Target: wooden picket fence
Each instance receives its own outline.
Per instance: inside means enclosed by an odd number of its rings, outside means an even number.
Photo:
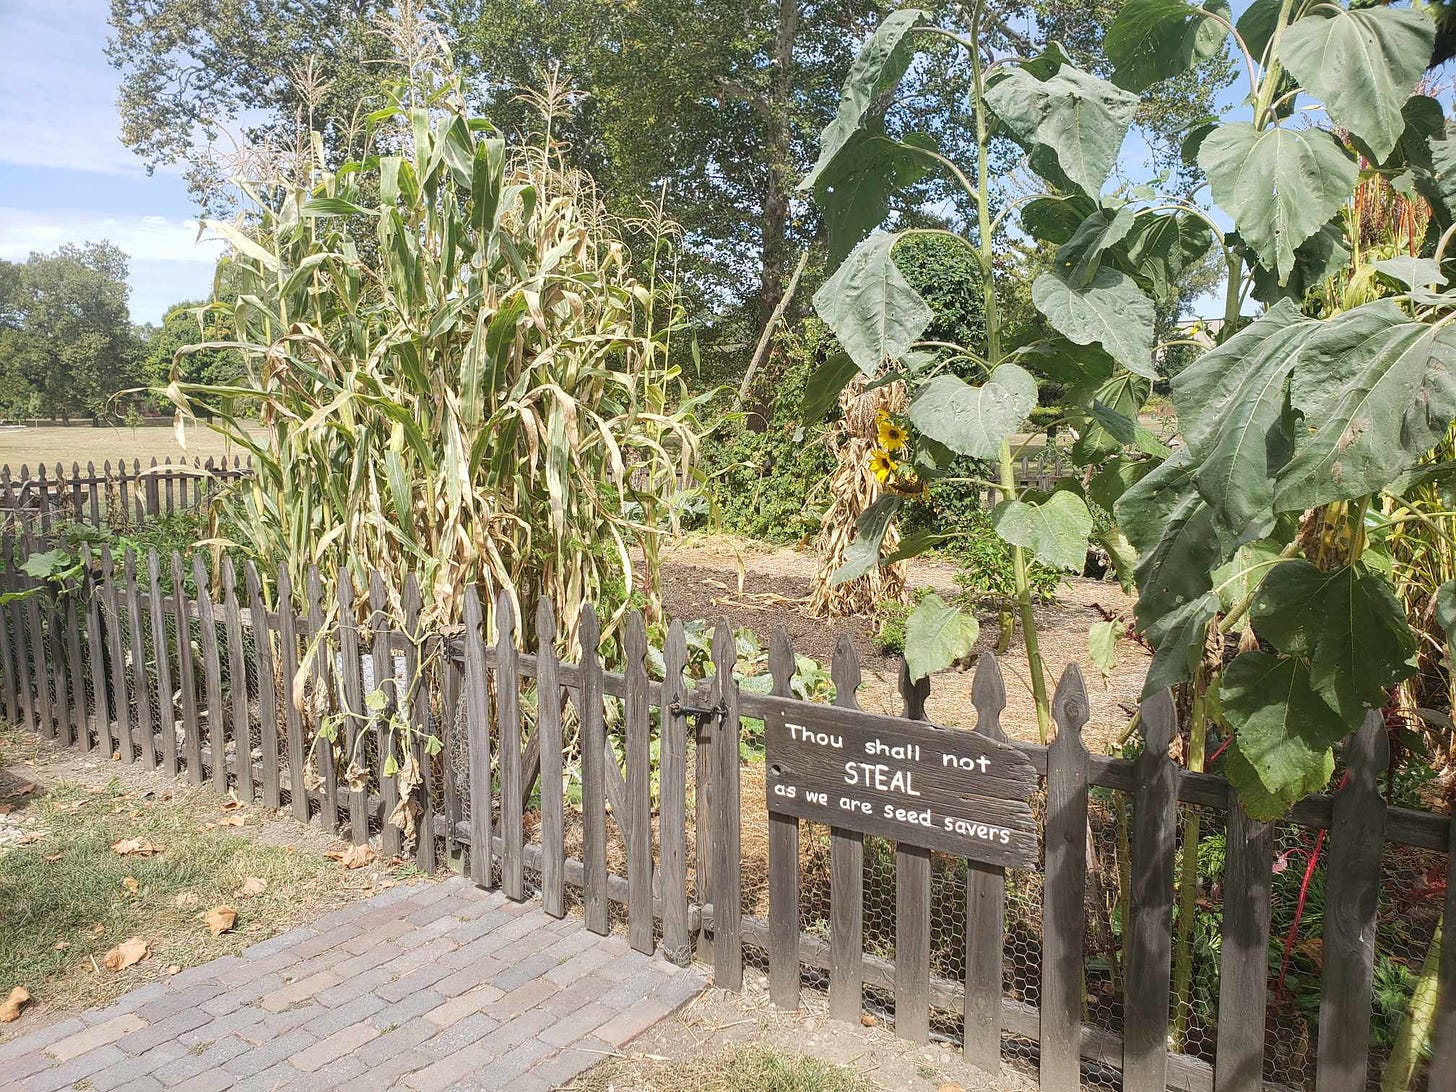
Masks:
[[[674,620],[656,656],[641,613],[628,613],[614,635],[622,669],[605,668],[597,614],[583,608],[579,662],[561,663],[549,641],[523,649],[507,596],[488,613],[472,588],[459,632],[422,633],[419,587],[411,580],[396,613],[378,576],[367,589],[309,572],[304,588],[197,556],[88,556],[78,583],[65,588],[37,585],[13,564],[32,544],[5,538],[0,591],[13,594],[0,613],[0,696],[6,717],[64,745],[103,753],[294,814],[358,842],[377,838],[388,855],[411,848],[395,817],[407,818],[420,867],[448,864],[517,900],[536,894],[554,917],[579,905],[584,928],[600,934],[622,925],[634,949],[711,962],[718,986],[741,989],[746,959],[767,966],[773,1003],[798,1008],[803,982],[827,978],[830,1015],[857,1022],[873,996],[900,1036],[923,1041],[950,1016],[968,1059],[995,1072],[1013,1042],[1031,1043],[1042,1087],[1059,1091],[1101,1082],[1131,1090],[1229,1090],[1306,1084],[1267,1065],[1273,826],[1248,819],[1222,776],[1180,770],[1168,755],[1179,725],[1166,691],[1141,706],[1142,751],[1135,761],[1090,754],[1081,740],[1089,703],[1079,671],[1067,669],[1054,696],[1055,741],[1049,748],[1006,739],[1002,674],[993,656],[983,655],[974,676],[975,732],[1015,748],[1034,768],[1041,794],[1041,954],[1035,1003],[1005,990],[1007,869],[969,860],[963,912],[964,974],[958,981],[931,973],[932,853],[911,845],[894,846],[894,958],[865,947],[866,835],[837,827],[828,832],[831,900],[824,929],[805,930],[800,894],[807,877],[799,820],[775,814],[768,821],[766,906],[751,895],[762,861],[744,859],[743,825],[764,818],[766,801],[743,790],[745,726],[823,709],[792,695],[795,654],[781,629],[770,644],[768,693],[741,685],[735,636],[724,621],[712,631],[709,672],[690,680],[687,630]],[[1379,792],[1388,739],[1377,715],[1344,745],[1344,786],[1299,803],[1285,822],[1329,832],[1316,1086],[1322,1092],[1364,1089],[1372,1074],[1371,997],[1382,848],[1398,843],[1449,857],[1455,844],[1450,817],[1388,805]],[[1174,881],[1180,804],[1215,813],[1227,834],[1215,1048],[1208,1058],[1169,1050]],[[1132,807],[1121,1028],[1088,1025],[1089,801],[1099,788],[1128,794]],[[1443,951],[1429,1090],[1456,1090],[1456,943]],[[886,723],[857,709],[860,664],[845,638],[832,661],[836,716]],[[905,719],[923,721],[929,685],[901,679]],[[550,605],[538,606],[535,632],[556,632]],[[1446,892],[1445,923],[1456,921],[1456,883]]]
[[[71,521],[97,526],[130,524],[206,506],[225,481],[251,475],[251,463],[235,456],[230,462],[225,457],[174,461],[152,458],[145,468],[140,460],[105,461],[99,469],[90,461],[84,469],[74,461],[69,471],[59,462],[51,470],[42,464],[33,470],[25,463],[16,470],[0,465],[0,528],[16,534],[49,532],[58,522]]]

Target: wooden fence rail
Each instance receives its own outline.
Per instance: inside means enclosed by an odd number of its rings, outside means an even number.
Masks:
[[[0,528],[16,533],[46,533],[65,520],[99,526],[110,523],[123,525],[197,509],[205,509],[221,486],[228,481],[253,474],[250,461],[208,458],[189,461],[152,458],[145,468],[140,460],[105,461],[99,469],[92,461],[84,467],[74,461],[69,471],[59,462],[52,469],[40,464],[34,471],[24,463],[17,470],[0,465]]]
[[[672,623],[654,670],[643,616],[631,612],[615,635],[620,662],[607,669],[594,610],[583,610],[578,662],[561,662],[549,639],[527,648],[507,596],[488,606],[469,588],[460,632],[422,634],[419,587],[411,581],[395,618],[378,575],[366,589],[310,571],[303,587],[194,556],[90,555],[75,586],[42,586],[17,567],[33,540],[0,539],[0,704],[6,717],[66,746],[93,749],[293,814],[356,842],[378,837],[386,854],[412,848],[421,868],[446,863],[517,900],[539,892],[547,912],[560,918],[577,901],[587,929],[603,934],[619,924],[636,950],[711,962],[719,986],[740,988],[746,958],[766,959],[773,1004],[797,1009],[807,972],[826,971],[831,1016],[857,1021],[873,995],[887,1000],[897,1035],[923,1041],[951,1015],[967,1058],[995,1073],[1013,1038],[1032,1042],[1042,1088],[1075,1089],[1104,1066],[1129,1090],[1253,1088],[1301,1083],[1269,1066],[1271,826],[1248,819],[1221,776],[1180,771],[1168,755],[1179,724],[1166,692],[1141,706],[1142,754],[1134,761],[1089,754],[1082,740],[1089,700],[1076,667],[1062,674],[1053,705],[1056,740],[1047,748],[1007,739],[1004,682],[994,657],[982,655],[972,689],[978,722],[969,734],[924,724],[926,687],[902,678],[905,718],[882,718],[858,710],[859,662],[846,638],[833,656],[834,706],[794,698],[795,652],[781,629],[769,644],[767,693],[741,687],[734,634],[724,621],[712,633],[709,673],[690,679],[684,625]],[[828,907],[823,929],[804,930],[805,821],[744,790],[740,744],[764,724],[769,781],[780,774],[772,740],[788,724],[878,732],[877,740],[937,738],[1003,757],[1038,795],[1035,853],[1021,864],[974,850],[964,855],[963,975],[952,979],[932,969],[933,871],[947,856],[907,835],[893,844],[895,926],[890,947],[868,948],[867,849],[884,836],[847,818],[827,825]],[[1286,822],[1326,830],[1330,849],[1316,1074],[1320,1091],[1364,1088],[1371,1073],[1371,996],[1383,848],[1397,843],[1451,855],[1451,819],[1388,805],[1378,790],[1388,757],[1378,714],[1344,746],[1344,787],[1300,804]],[[1170,1050],[1170,987],[1178,808],[1191,804],[1217,813],[1226,842],[1216,1041],[1205,1057]],[[1087,1013],[1090,800],[1103,788],[1128,794],[1131,811],[1121,1028],[1096,1026]],[[1040,874],[1040,955],[1035,1003],[1006,992],[1008,892],[1024,873]],[[1429,1088],[1449,1092],[1456,1072],[1456,960],[1441,959]],[[767,900],[746,898],[743,829],[767,810]],[[553,610],[543,602],[532,615],[536,634],[555,633]]]

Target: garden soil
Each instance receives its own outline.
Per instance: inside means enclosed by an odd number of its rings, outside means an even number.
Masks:
[[[727,618],[732,626],[756,631],[766,646],[776,626],[783,625],[797,652],[828,665],[840,633],[849,634],[861,661],[863,683],[857,696],[862,709],[896,716],[903,710],[898,688],[900,656],[883,651],[875,641],[880,619],[866,614],[831,620],[813,618],[806,611],[817,558],[810,550],[769,546],[748,539],[716,535],[687,537],[664,554],[663,604],[669,617],[686,620]],[[1133,600],[1116,583],[1069,576],[1059,588],[1056,601],[1037,608],[1038,635],[1052,690],[1065,665],[1077,663],[1087,683],[1091,717],[1083,735],[1094,754],[1121,735],[1134,711],[1151,658],[1150,650],[1130,634],[1117,642],[1115,667],[1106,675],[1092,665],[1088,649],[1088,629],[1093,623],[1116,617],[1131,623]],[[971,699],[974,657],[994,648],[1001,631],[996,611],[981,615],[981,635],[970,664],[959,664],[933,675],[927,713],[932,721],[947,726],[972,727],[976,718]],[[1002,725],[1012,738],[1033,741],[1037,738],[1036,718],[1020,633],[1000,660],[1005,678],[1008,706]],[[908,563],[907,582],[911,588],[932,587],[945,599],[956,593],[954,564],[940,559],[917,559]]]

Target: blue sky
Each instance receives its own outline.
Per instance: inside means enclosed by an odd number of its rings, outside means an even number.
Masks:
[[[0,259],[23,260],[33,251],[50,251],[65,243],[110,240],[131,256],[131,313],[136,322],[158,322],[170,304],[208,294],[219,244],[197,241],[196,211],[188,197],[185,182],[175,170],[160,170],[149,178],[142,162],[121,144],[115,102],[118,73],[108,65],[103,52],[109,28],[107,0],[0,0]]]

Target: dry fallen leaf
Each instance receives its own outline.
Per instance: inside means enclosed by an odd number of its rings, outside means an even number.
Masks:
[[[102,935],[106,932],[106,928],[104,924],[100,923],[96,923],[91,928],[92,935],[98,937]]]
[[[117,971],[130,967],[144,959],[149,953],[148,942],[141,938],[132,937],[107,952],[102,960],[107,969]]]
[[[237,798],[234,792],[230,790],[229,795],[229,799],[221,805],[221,810],[225,812],[233,811],[241,808],[242,804]]]
[[[237,893],[241,897],[255,897],[264,893],[267,888],[267,882],[258,877],[250,876],[245,878]]]
[[[227,906],[217,906],[206,913],[205,922],[214,938],[232,929],[236,921],[237,915],[235,910]]]
[[[135,895],[139,892],[139,882],[132,876],[123,877],[122,884],[130,894]]]
[[[21,846],[33,844],[42,840],[48,832],[43,831],[28,831],[20,835],[16,843]]]
[[[57,853],[58,854],[46,855],[43,859],[48,863],[54,863],[62,859],[63,854]]]
[[[62,938],[58,938],[53,946],[53,950],[58,951],[63,951],[69,947],[69,942]]]
[[[874,1027],[878,1025],[878,1019],[873,1015],[866,1013],[861,1016],[861,1024],[865,1027]]]
[[[13,805],[6,803],[0,803],[0,815],[10,814],[13,809]]]
[[[36,787],[34,783],[25,783],[11,793],[12,797],[21,797],[29,795],[35,791]]]
[[[180,909],[189,909],[196,906],[200,900],[196,893],[189,891],[182,891],[174,898],[174,905]]]
[[[120,856],[141,856],[148,857],[163,852],[163,848],[143,838],[121,839],[110,847]]]
[[[16,986],[12,989],[4,1001],[0,1003],[0,1022],[7,1023],[15,1021],[19,1018],[22,1006],[31,1000],[31,996],[25,988]]]
[[[375,860],[376,855],[370,846],[364,845],[352,845],[342,850],[331,851],[325,854],[327,858],[339,861],[347,869],[353,870],[364,867]]]
[[[239,827],[244,826],[246,821],[245,816],[239,814],[234,814],[226,816],[220,820],[218,826]]]
[[[181,969],[180,965],[173,964],[167,966],[163,969],[165,974],[171,976],[180,973]]]

